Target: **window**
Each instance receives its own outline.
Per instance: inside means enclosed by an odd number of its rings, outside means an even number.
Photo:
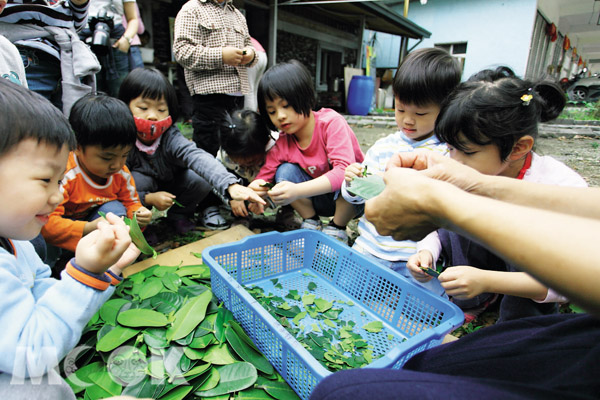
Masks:
[[[333,90],[333,83],[336,78],[343,79],[343,71],[344,57],[343,49],[335,46],[325,45],[321,42],[318,49],[317,58],[316,83],[316,87],[318,91],[329,91]]]
[[[435,44],[434,46],[445,50],[458,59],[460,63],[463,70],[464,70],[464,66],[466,57],[467,49],[467,42],[461,42],[457,43]]]

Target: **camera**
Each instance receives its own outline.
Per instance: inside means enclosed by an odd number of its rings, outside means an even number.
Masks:
[[[90,18],[89,25],[91,33],[91,36],[87,38],[86,42],[97,55],[106,55],[110,47],[110,33],[114,26],[113,13],[104,9],[100,9],[97,16]]]

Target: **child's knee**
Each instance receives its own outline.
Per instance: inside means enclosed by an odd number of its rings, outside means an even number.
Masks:
[[[282,163],[277,169],[275,176],[275,180],[277,183],[283,181],[287,181],[291,182],[296,183],[302,182],[307,180],[304,175],[306,174],[297,164],[289,163]],[[310,179],[310,177],[307,178]]]

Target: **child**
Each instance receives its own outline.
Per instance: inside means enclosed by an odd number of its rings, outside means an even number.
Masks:
[[[199,202],[209,194],[214,187],[217,194],[230,200],[247,200],[261,204],[266,204],[254,191],[239,184],[239,179],[227,171],[223,165],[210,154],[196,146],[195,143],[185,138],[173,123],[177,118],[177,98],[175,90],[162,73],[153,68],[131,70],[120,88],[119,97],[127,104],[134,118],[137,129],[137,137],[134,149],[128,154],[127,163],[133,174],[142,203],[149,208],[153,206],[162,211],[174,205],[176,197],[180,206],[170,208],[166,218],[174,227],[177,234],[184,234],[196,226],[191,220]]]
[[[586,187],[586,183],[578,174],[560,162],[548,156],[539,156],[532,151],[538,130],[537,125],[539,121],[548,121],[559,115],[565,104],[564,94],[556,84],[548,82],[530,82],[517,78],[509,68],[501,67],[494,71],[488,70],[480,72],[467,82],[459,85],[443,106],[436,123],[436,131],[440,139],[447,142],[451,157],[485,174],[503,176],[545,184]],[[442,229],[431,234],[418,244],[418,253],[408,261],[408,267],[415,278],[421,281],[432,280],[419,268],[433,266],[441,250],[449,266],[438,278],[443,288],[464,311],[466,323],[472,321],[500,294],[504,294],[500,307],[499,321],[556,312],[556,303],[544,304],[561,299],[525,273],[517,272],[514,267],[481,246],[455,233]]]
[[[242,179],[244,184],[247,184],[255,179],[265,161],[266,152],[272,148],[279,137],[279,133],[268,128],[264,119],[257,112],[245,109],[226,114],[219,128],[220,149],[217,157],[225,166],[229,170]],[[298,229],[300,225],[296,220],[293,208],[288,205],[278,209],[275,223],[284,230]],[[241,223],[249,227],[249,214],[245,202],[241,201],[231,200],[230,204],[233,214],[238,218],[237,223]]]
[[[63,199],[59,205],[51,214],[48,222],[41,231],[48,244],[73,252],[81,238],[96,229],[99,221],[103,220],[101,213],[113,212],[116,216],[133,218],[134,212],[141,227],[150,223],[153,214],[140,203],[132,176],[125,164],[128,153],[132,150],[136,136],[135,124],[126,104],[115,98],[102,94],[88,94],[75,102],[70,113],[69,120],[77,141],[77,149],[69,155],[66,172],[61,187]]]
[[[355,135],[343,117],[332,109],[311,110],[315,105],[315,92],[309,71],[297,60],[272,66],[263,76],[259,84],[258,99],[260,114],[264,117],[269,116],[268,124],[269,128],[281,131],[280,137],[273,148],[267,153],[266,160],[257,177],[249,186],[262,196],[269,196],[277,206],[291,204],[303,219],[301,227],[305,229],[322,230],[322,225],[319,216],[334,216],[329,225],[324,228],[323,232],[343,242],[347,242],[346,226],[349,221],[362,211],[362,207],[349,204],[339,194],[345,168],[351,163],[362,162],[364,157]],[[262,213],[264,208],[252,206],[251,211]],[[264,184],[272,181],[277,184],[269,190]]]
[[[99,223],[97,229],[79,241],[75,256],[63,272],[60,280],[50,278],[50,268],[41,261],[28,241],[37,235],[53,210],[63,199],[60,186],[70,150],[75,148],[75,141],[68,122],[61,112],[42,96],[4,79],[0,79],[0,107],[3,115],[0,119],[0,201],[0,314],[0,324],[3,328],[3,337],[0,343],[0,392],[5,399],[60,398],[74,398],[72,391],[54,370],[58,363],[77,343],[84,326],[113,292],[112,284],[119,282],[120,267],[112,264],[126,265],[131,259],[120,258],[131,242],[127,228],[120,218],[112,214],[107,214],[107,220]]]
[[[342,194],[347,201],[354,204],[363,204],[364,200],[348,192],[353,178],[360,175],[364,168],[370,173],[383,174],[391,157],[397,152],[410,152],[416,149],[425,149],[446,154],[447,148],[434,133],[434,124],[443,101],[460,82],[461,76],[461,68],[459,62],[446,51],[438,48],[425,48],[411,52],[401,64],[394,79],[393,88],[395,99],[395,116],[399,131],[379,140],[368,150],[363,164],[352,164],[347,167],[345,175],[346,179],[342,188]],[[389,267],[413,282],[417,283],[406,267],[406,260],[416,252],[416,243],[412,241],[396,241],[390,236],[379,235],[373,224],[363,216],[359,219],[358,227],[359,235],[352,247],[358,251]],[[437,281],[420,283],[435,293],[442,295],[444,291]]]

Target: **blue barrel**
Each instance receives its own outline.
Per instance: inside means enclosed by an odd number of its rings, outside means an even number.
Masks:
[[[374,92],[374,81],[371,76],[355,75],[350,82],[348,95],[347,106],[349,114],[354,115],[367,115],[370,109]]]

